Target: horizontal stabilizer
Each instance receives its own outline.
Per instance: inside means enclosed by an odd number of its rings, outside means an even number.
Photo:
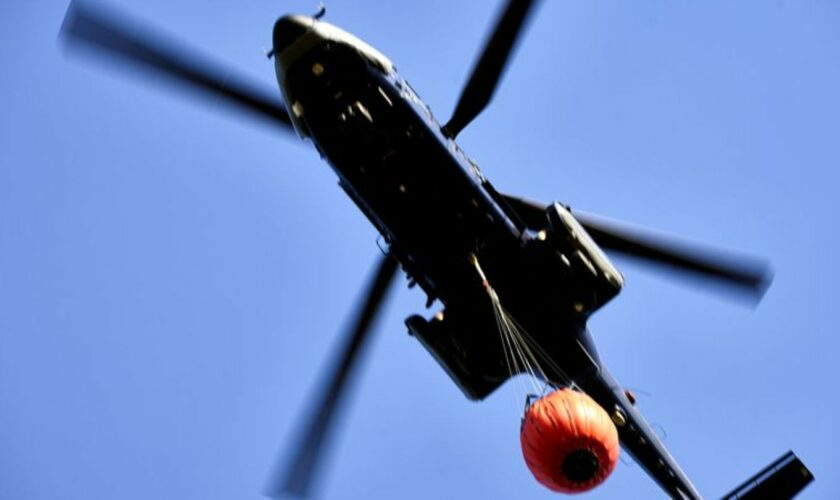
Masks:
[[[736,499],[743,500],[788,500],[794,497],[811,482],[814,478],[811,472],[793,452],[790,451],[746,481],[742,485],[723,497],[723,500],[732,500]]]

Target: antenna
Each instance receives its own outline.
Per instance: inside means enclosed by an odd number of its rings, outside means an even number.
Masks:
[[[318,20],[320,20],[326,13],[326,8],[323,2],[319,2],[318,7],[318,11],[313,17],[313,19]]]

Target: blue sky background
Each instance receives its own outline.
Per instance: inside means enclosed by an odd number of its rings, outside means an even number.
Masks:
[[[374,230],[337,187],[334,175],[311,147],[217,105],[64,56],[55,40],[68,2],[5,0],[0,4],[0,479],[2,499],[257,499],[278,451],[293,438],[300,414],[378,253]],[[640,408],[667,433],[666,444],[702,492],[716,498],[791,447],[818,477],[803,498],[840,498],[837,384],[837,196],[840,159],[840,4],[833,1],[650,2],[544,1],[491,107],[462,134],[460,142],[501,190],[553,201],[767,258],[776,270],[775,282],[754,312],[616,258],[627,279],[626,289],[590,325],[603,355],[619,380],[640,392]],[[401,323],[406,316],[422,309],[423,296],[395,287],[319,489],[323,499],[556,498],[532,479],[521,457],[518,438],[520,405],[510,384],[480,404],[468,402]],[[444,122],[501,2],[392,2],[331,0],[326,17],[384,51]],[[263,57],[275,17],[288,12],[314,13],[315,2],[113,0],[113,4],[152,22],[274,89],[273,65]],[[659,498],[659,490],[637,465],[624,463],[591,498]]]

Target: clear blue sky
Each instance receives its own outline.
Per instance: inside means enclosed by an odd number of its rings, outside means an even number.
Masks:
[[[377,254],[375,231],[336,186],[334,175],[311,147],[216,105],[63,55],[55,40],[68,2],[4,0],[0,8],[0,499],[256,499],[278,450],[293,437],[299,415]],[[500,189],[542,200],[558,199],[576,207],[767,258],[776,270],[776,279],[758,310],[742,308],[617,259],[627,278],[626,290],[590,325],[603,355],[620,382],[645,391],[638,405],[667,432],[666,443],[702,492],[716,498],[791,447],[818,477],[803,498],[840,499],[837,452],[838,252],[836,209],[840,155],[840,4],[831,0],[755,2],[544,1],[491,107],[460,136],[462,145]],[[323,499],[556,498],[533,480],[522,461],[518,440],[519,408],[508,385],[481,404],[468,402],[420,345],[406,334],[402,318],[423,308],[422,296],[395,288],[320,486]],[[353,32],[387,54],[442,120],[446,120],[500,2],[396,2],[331,0],[326,19]],[[273,67],[263,56],[275,17],[288,12],[314,13],[315,2],[113,0],[117,4],[274,87]],[[591,499],[659,498],[658,489],[637,465],[621,465]]]

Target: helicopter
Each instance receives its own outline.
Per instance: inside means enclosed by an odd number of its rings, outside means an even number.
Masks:
[[[322,399],[277,490],[303,495],[308,492],[335,412],[383,298],[400,268],[427,296],[427,308],[439,302],[444,308],[429,318],[413,315],[405,322],[409,331],[427,348],[469,400],[483,400],[514,375],[505,367],[503,345],[486,333],[496,330],[491,305],[485,298],[488,282],[550,361],[545,381],[560,387],[572,382],[606,410],[616,424],[623,447],[668,494],[676,498],[702,498],[602,361],[586,326],[588,318],[618,295],[624,279],[602,250],[626,254],[715,280],[758,298],[770,283],[763,267],[709,256],[635,233],[619,225],[557,203],[539,203],[498,191],[456,143],[457,136],[489,104],[512,51],[537,1],[508,1],[461,95],[452,117],[441,126],[415,91],[383,54],[354,36],[321,20],[323,10],[314,16],[283,16],[274,23],[272,57],[285,104],[256,92],[252,86],[198,65],[155,43],[155,36],[138,36],[115,18],[75,2],[70,6],[62,32],[68,42],[100,50],[171,77],[260,115],[284,130],[308,139],[339,176],[341,187],[382,236],[386,250],[347,342],[347,347],[324,389]],[[813,478],[802,463],[789,453],[730,495],[763,498],[767,491],[793,496]]]

